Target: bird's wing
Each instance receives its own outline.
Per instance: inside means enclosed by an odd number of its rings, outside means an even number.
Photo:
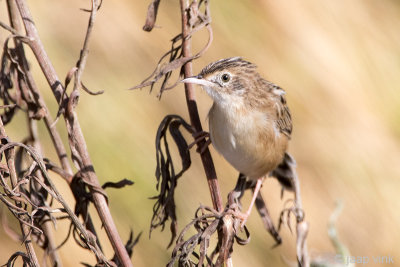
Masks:
[[[273,92],[276,97],[277,98],[275,103],[277,115],[277,125],[280,131],[284,134],[290,137],[290,136],[292,132],[292,123],[291,114],[286,102],[285,93],[283,89],[278,86],[273,84],[272,92]]]
[[[278,113],[278,117],[277,124],[281,132],[289,137],[291,137],[290,136],[292,132],[292,121],[290,111],[287,105],[286,104],[283,96],[281,96],[281,103],[280,112]]]

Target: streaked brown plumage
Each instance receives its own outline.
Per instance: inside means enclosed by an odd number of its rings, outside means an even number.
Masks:
[[[220,60],[210,64],[203,69],[198,76],[187,78],[182,82],[200,84],[203,88],[212,98],[214,102],[209,112],[209,125],[211,141],[215,147],[233,167],[251,179],[258,179],[258,188],[261,184],[262,178],[270,173],[290,155],[285,156],[292,129],[291,115],[286,102],[284,89],[262,78],[256,70],[256,65],[237,57]]]

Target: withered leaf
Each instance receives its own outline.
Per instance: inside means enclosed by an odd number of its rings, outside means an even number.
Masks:
[[[102,185],[102,188],[105,189],[110,187],[111,188],[121,188],[129,185],[133,185],[134,183],[134,182],[128,179],[124,178],[124,179],[117,182],[107,182]]]
[[[146,31],[150,32],[154,27],[155,24],[159,6],[160,0],[154,0],[149,4],[148,9],[145,25],[143,26],[143,30]]]
[[[156,137],[156,157],[157,163],[156,170],[157,188],[159,191],[159,195],[153,198],[157,200],[153,208],[153,216],[151,222],[150,233],[154,229],[160,226],[164,229],[167,220],[171,219],[170,229],[172,236],[169,245],[171,245],[177,233],[177,221],[175,207],[174,194],[177,184],[177,179],[190,167],[191,163],[190,155],[187,143],[182,134],[180,127],[183,126],[184,129],[190,133],[193,133],[193,129],[184,119],[177,115],[167,115],[161,123],[158,129]],[[174,161],[170,153],[169,144],[167,140],[167,130],[169,130],[174,142],[178,149],[182,164],[182,168],[179,172],[175,173]]]

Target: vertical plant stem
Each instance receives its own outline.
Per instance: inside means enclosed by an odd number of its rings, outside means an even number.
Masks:
[[[224,207],[223,204],[219,186],[213,161],[209,150],[208,148],[200,155],[205,172],[210,192],[213,205],[216,210],[222,211]],[[197,105],[194,84],[184,83],[185,88],[186,100],[188,108],[191,124],[196,129],[197,133],[203,131],[197,107]],[[188,22],[188,12],[189,4],[187,0],[180,0],[181,13],[182,17],[182,49],[183,57],[191,57],[191,40],[189,36],[190,30]],[[183,67],[184,78],[193,76],[192,67],[192,62],[187,62]],[[206,141],[202,140],[197,144],[200,148],[205,145]]]
[[[309,267],[310,263],[307,246],[307,236],[309,228],[308,222],[304,220],[304,214],[302,205],[299,180],[297,174],[295,174],[293,184],[294,185],[295,203],[297,215],[296,222],[297,223],[296,228],[296,246],[297,256],[299,267]]]
[[[68,133],[77,145],[70,148],[77,151],[81,159],[82,166],[80,166],[84,177],[91,185],[90,190],[93,197],[93,201],[106,232],[116,254],[122,266],[132,266],[131,260],[119,235],[115,224],[112,218],[105,196],[101,193],[96,191],[94,187],[100,188],[99,182],[96,175],[90,158],[88,152],[85,140],[81,129],[78,120],[77,114],[73,111],[63,116],[68,127],[72,131]],[[63,93],[64,89],[47,55],[39,37],[38,33],[28,7],[24,0],[16,0],[26,31],[28,37],[33,39],[29,44],[49,84],[58,103],[68,103],[68,97]]]

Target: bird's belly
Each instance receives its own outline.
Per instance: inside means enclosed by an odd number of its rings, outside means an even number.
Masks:
[[[210,121],[210,135],[212,143],[218,152],[222,154],[227,161],[237,170],[252,179],[257,179],[267,174],[271,171],[281,162],[286,148],[286,144],[281,144],[280,136],[276,136],[272,125],[264,125],[262,134],[259,129],[260,122],[237,118],[234,120],[225,120],[228,118],[219,118],[210,114],[209,123]],[[270,135],[267,131],[271,131]]]

